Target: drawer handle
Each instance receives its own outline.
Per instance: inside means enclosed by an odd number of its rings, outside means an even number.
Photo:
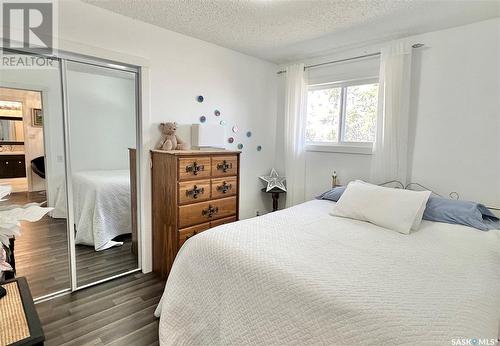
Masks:
[[[202,187],[198,188],[195,184],[192,190],[186,190],[186,196],[190,197],[190,196],[195,199],[197,199],[198,195],[203,194],[204,192],[204,188]]]
[[[204,170],[204,165],[198,165],[197,162],[193,162],[193,164],[191,165],[186,166],[185,170],[187,171],[185,172],[191,172],[195,175],[199,174],[197,173]]]
[[[218,207],[213,207],[212,205],[208,205],[210,206],[206,209],[202,210],[202,215],[207,217],[210,218],[214,215],[218,213]]]
[[[222,185],[217,186],[217,190],[223,193],[224,194],[228,192],[228,191],[232,189],[232,184],[228,184],[225,180]]]
[[[232,163],[228,163],[225,159],[222,163],[217,164],[217,170],[222,170],[223,172],[227,172],[227,170],[232,168]]]

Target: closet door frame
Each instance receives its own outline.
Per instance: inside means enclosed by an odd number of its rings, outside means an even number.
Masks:
[[[14,49],[0,48],[5,51],[16,54],[41,56],[55,60],[59,62],[59,70],[61,90],[63,123],[65,170],[67,207],[67,229],[70,283],[70,288],[48,294],[33,300],[39,302],[48,300],[120,277],[128,275],[142,270],[142,251],[143,233],[142,227],[143,223],[142,216],[142,192],[141,185],[142,177],[141,170],[143,157],[142,152],[143,145],[142,136],[142,71],[143,67],[126,63],[60,50],[56,50],[51,54],[41,54],[34,49],[24,48]],[[67,81],[67,61],[79,63],[121,71],[131,72],[135,74],[135,106],[136,120],[135,124],[136,134],[136,174],[137,208],[136,212],[137,226],[137,268],[80,286],[77,283],[75,242],[73,200],[71,169],[69,113]]]
[[[68,235],[70,252],[71,290],[73,292],[111,280],[120,277],[140,271],[142,267],[142,237],[141,226],[142,222],[141,217],[141,186],[140,188],[141,174],[140,170],[141,164],[142,133],[141,111],[142,107],[140,90],[141,84],[141,69],[140,67],[107,60],[64,52],[59,54],[61,73],[61,81],[63,104],[63,112],[65,151],[67,195],[68,201]],[[74,217],[73,201],[71,157],[70,153],[71,144],[70,117],[68,93],[67,78],[67,61],[71,62],[120,71],[124,71],[134,73],[135,77],[135,108],[136,120],[135,124],[136,136],[136,174],[137,208],[136,212],[137,224],[137,237],[138,245],[137,258],[138,264],[137,268],[83,285],[78,285],[75,244]]]

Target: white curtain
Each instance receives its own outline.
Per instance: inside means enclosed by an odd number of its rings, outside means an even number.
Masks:
[[[305,135],[306,105],[307,89],[306,74],[304,71],[304,64],[295,64],[286,67],[284,122],[284,161],[286,182],[287,186],[286,205],[288,207],[305,201],[305,155],[304,151]]]
[[[371,182],[376,183],[381,183],[392,180],[398,180],[406,185],[408,181],[408,137],[411,67],[411,45],[401,41],[394,41],[382,49],[381,54],[379,85],[379,96],[377,126],[377,134],[373,149],[371,168]]]

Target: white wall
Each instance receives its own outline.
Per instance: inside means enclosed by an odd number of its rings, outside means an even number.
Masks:
[[[438,188],[441,193],[456,191],[465,199],[477,200],[490,205],[500,207],[500,53],[500,18],[479,23],[422,35],[415,39],[426,43],[426,48],[416,52],[413,67],[414,83],[412,93],[413,102],[412,107],[413,131],[410,140],[410,148],[412,152],[412,180]]]
[[[24,91],[25,95],[25,107],[23,119],[24,129],[24,143],[25,157],[29,191],[41,191],[46,189],[45,180],[37,175],[31,168],[31,160],[44,155],[44,146],[43,127],[37,127],[32,125],[32,113],[34,108],[42,109],[42,101],[40,92]]]
[[[128,148],[136,148],[136,104],[135,79],[133,73],[122,71],[111,72],[107,69],[73,63],[68,63],[67,82],[69,111],[70,117],[70,133],[71,167],[73,172],[97,170],[129,170],[129,153]]]
[[[196,123],[201,115],[206,116],[214,122],[213,111],[219,109],[229,128],[235,123],[240,129],[235,142],[230,148],[234,150],[239,142],[245,145],[241,159],[241,184],[240,217],[245,218],[255,215],[255,210],[269,210],[271,201],[259,191],[261,186],[258,176],[268,172],[274,161],[276,101],[276,65],[198,40],[115,14],[80,2],[66,1],[59,3],[59,47],[92,55],[133,62],[142,62],[146,65],[143,95],[143,155],[147,158],[142,162],[143,216],[144,229],[143,240],[143,270],[148,271],[151,267],[151,229],[149,152],[159,137],[157,126],[162,121],[177,121],[180,125]],[[199,104],[195,99],[197,95],[204,95],[206,102]],[[248,129],[254,133],[250,139],[243,136]],[[262,144],[263,150],[257,153],[255,147]]]
[[[423,42],[426,47],[414,50],[410,134],[410,162],[411,180],[427,186],[444,195],[456,190],[463,199],[476,200],[492,206],[500,206],[500,60],[499,52],[500,42],[500,18],[464,26],[428,33],[410,38],[412,42]],[[342,184],[354,179],[369,179],[371,155],[307,152],[306,157],[307,164],[306,177],[306,194],[309,199],[330,187],[332,170],[338,171]],[[370,53],[380,49],[380,45],[342,52],[337,55],[307,62],[314,63]]]

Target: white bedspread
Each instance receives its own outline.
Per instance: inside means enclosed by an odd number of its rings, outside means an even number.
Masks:
[[[75,238],[75,244],[94,246],[96,251],[100,251],[116,245],[121,245],[121,242],[112,241],[117,235],[131,233],[130,178],[128,170],[103,170],[99,171],[88,171],[73,173],[73,188],[74,218],[76,231]],[[66,210],[64,185],[60,186],[56,203],[56,209]]]
[[[167,282],[164,294],[155,314],[161,315],[159,330],[161,345],[239,345],[243,344],[282,345],[326,344],[333,345],[449,345],[457,338],[474,338],[497,339],[500,314],[500,231],[480,232],[467,227],[423,221],[420,231],[404,235],[363,222],[330,216],[332,201],[312,201],[286,210],[214,228],[189,239],[179,252]]]
[[[94,245],[96,252],[117,245],[123,244],[111,240],[117,236],[123,234],[131,233],[130,176],[129,170],[105,170],[101,171],[94,171],[78,172],[73,175],[73,190],[76,231],[75,240],[75,244]]]

